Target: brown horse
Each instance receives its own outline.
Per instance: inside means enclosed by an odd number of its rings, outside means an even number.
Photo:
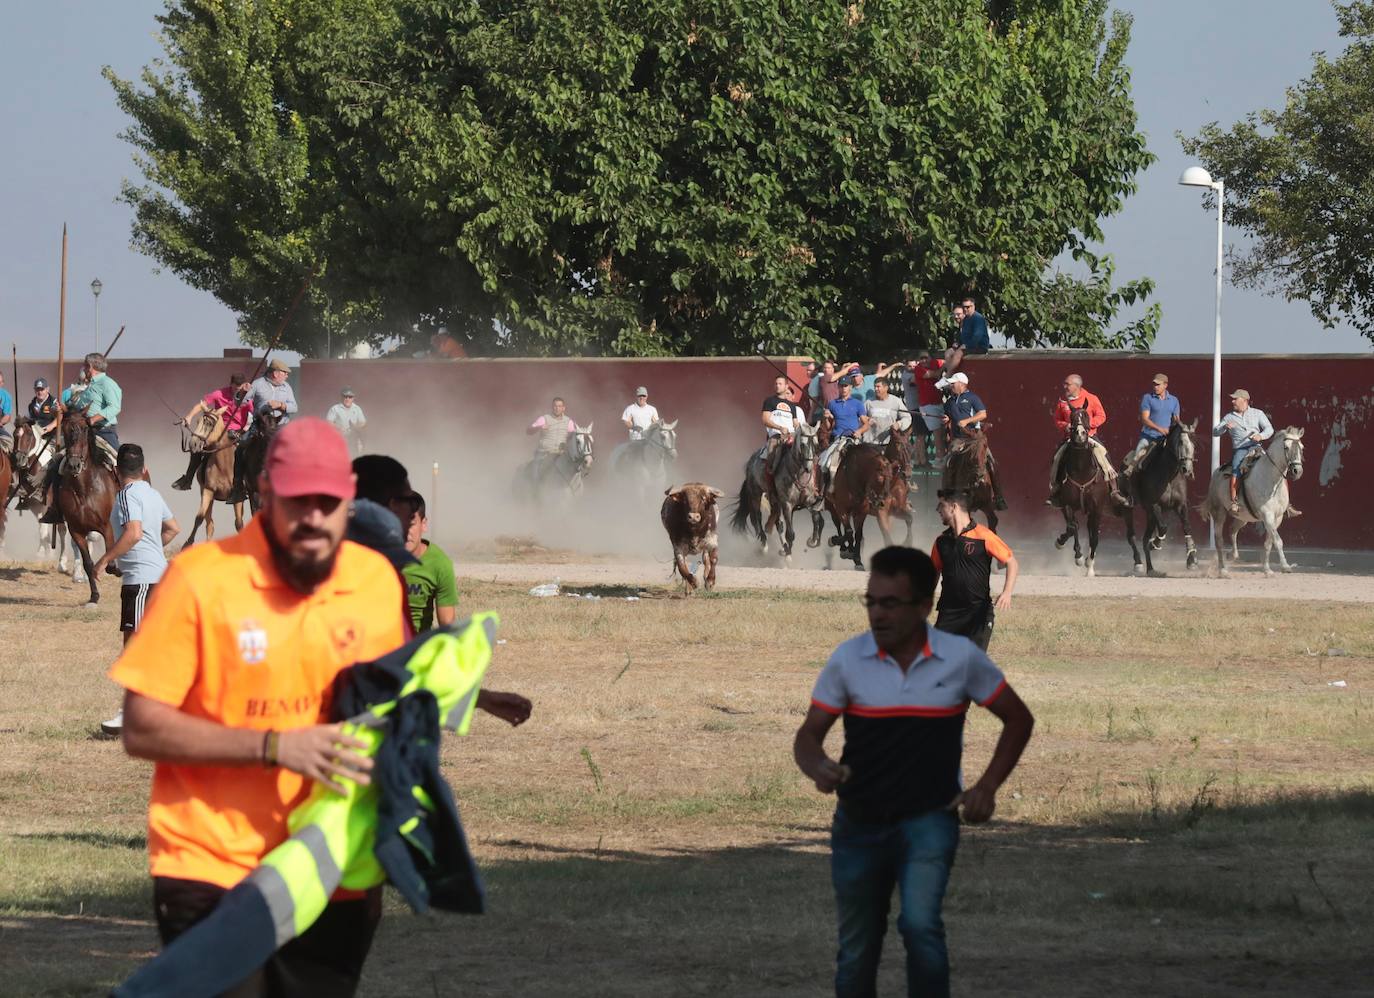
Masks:
[[[853,560],[856,570],[864,570],[861,556],[864,526],[869,515],[877,515],[885,538],[890,541],[884,521],[888,519],[887,509],[895,481],[905,485],[905,476],[883,454],[881,448],[870,445],[856,445],[848,448],[842,457],[826,502],[836,529],[836,535],[830,539],[830,547],[839,546],[841,558]]]
[[[84,412],[72,407],[63,417],[61,429],[66,452],[60,479],[58,505],[73,542],[77,546],[90,589],[89,606],[96,606],[100,596],[89,547],[88,534],[99,533],[103,538],[106,552],[113,546],[110,520],[115,498],[120,488],[114,474],[100,464],[92,452],[94,435]]]
[[[194,543],[198,531],[203,522],[207,541],[214,538],[213,505],[215,501],[233,504],[235,531],[242,531],[244,522],[244,499],[234,499],[235,483],[234,473],[236,442],[227,432],[221,410],[203,411],[191,433],[190,449],[205,456],[195,474],[201,490],[200,504],[193,527],[182,546],[182,550]]]
[[[46,456],[50,460],[60,460],[60,455],[54,452],[54,437],[41,438],[32,420],[22,417],[17,421],[14,436],[14,451],[11,457],[12,479],[11,487],[16,501],[15,509],[19,512],[31,512],[37,519],[48,510],[42,486],[45,465],[41,458]],[[38,561],[46,560],[49,550],[58,560],[60,569],[66,571],[66,526],[39,524]],[[6,528],[0,511],[0,551],[3,549]]]
[[[993,461],[986,433],[991,424],[985,421],[980,428],[968,427],[963,430],[967,436],[953,441],[947,456],[941,489],[966,493],[968,498],[970,514],[980,510],[985,514],[989,529],[996,531],[998,518],[990,470]]]
[[[1099,467],[1091,443],[1089,418],[1085,407],[1073,409],[1070,418],[1068,444],[1061,463],[1062,479],[1054,495],[1062,507],[1066,529],[1055,541],[1055,548],[1062,548],[1069,538],[1073,539],[1075,564],[1086,567],[1087,577],[1095,577],[1094,565],[1102,514],[1112,510],[1110,497],[1111,486]],[[1089,549],[1085,559],[1080,545],[1077,518],[1079,511],[1086,517]]]

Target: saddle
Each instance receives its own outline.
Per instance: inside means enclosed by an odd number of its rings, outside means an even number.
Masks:
[[[1265,454],[1263,447],[1258,446],[1249,449],[1242,461],[1238,477],[1238,481],[1243,481],[1251,469]],[[1233,472],[1229,462],[1222,465],[1218,470],[1226,477],[1232,476]]]

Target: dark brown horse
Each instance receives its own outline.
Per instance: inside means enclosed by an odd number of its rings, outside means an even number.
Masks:
[[[1075,565],[1084,566],[1088,577],[1094,577],[1095,553],[1098,545],[1100,524],[1103,513],[1111,510],[1111,485],[1103,474],[1095,456],[1091,442],[1089,418],[1085,406],[1073,410],[1070,418],[1068,444],[1061,463],[1062,478],[1055,495],[1062,508],[1066,529],[1055,541],[1056,548],[1062,548],[1071,536],[1073,538]],[[1077,517],[1081,513],[1086,518],[1089,550],[1085,558],[1080,545]]]
[[[89,606],[97,605],[100,596],[89,547],[88,534],[100,533],[107,552],[113,545],[110,520],[115,498],[120,489],[115,474],[100,464],[94,453],[93,432],[84,412],[72,407],[63,416],[61,429],[66,453],[60,478],[58,504],[72,541],[77,546],[90,589]]]
[[[985,515],[990,530],[997,531],[998,517],[990,470],[993,460],[988,441],[987,431],[991,424],[985,421],[980,428],[968,427],[964,429],[965,437],[954,440],[947,455],[941,489],[961,492],[968,496],[970,514],[981,510]]]
[[[45,469],[44,459],[57,460],[54,435],[41,438],[34,423],[26,417],[21,417],[16,424],[14,436],[14,449],[10,459],[12,477],[11,484],[16,512],[28,512],[38,518],[47,511],[46,495],[42,487]],[[49,553],[58,560],[60,569],[66,572],[66,526],[39,524],[38,560],[45,561]],[[0,551],[3,551],[6,525],[0,513]]]
[[[279,410],[268,410],[263,415],[254,417],[254,429],[246,440],[239,447],[240,478],[253,514],[259,512],[260,498],[258,491],[258,479],[265,463],[266,452],[271,440],[281,423],[282,415]]]
[[[193,527],[182,546],[182,550],[194,543],[199,528],[204,523],[207,541],[214,538],[213,505],[215,501],[233,504],[235,529],[241,532],[244,522],[243,498],[234,498],[235,487],[234,472],[236,441],[227,433],[220,409],[203,412],[191,432],[190,449],[206,456],[196,471],[196,480],[199,484],[201,493],[200,503]]]
[[[853,561],[857,570],[865,570],[861,558],[864,526],[868,516],[876,514],[888,504],[893,479],[903,477],[882,454],[878,447],[857,445],[847,448],[842,457],[826,502],[836,529],[836,535],[830,539],[830,547],[839,546],[841,557]]]
[[[0,448],[0,550],[3,550],[11,486],[14,475],[9,453]]]

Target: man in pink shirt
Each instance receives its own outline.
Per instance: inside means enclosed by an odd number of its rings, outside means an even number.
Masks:
[[[223,420],[226,432],[236,444],[248,424],[252,408],[246,397],[250,387],[246,382],[244,375],[236,372],[230,376],[229,384],[204,396],[182,420],[188,426],[193,426],[196,419],[204,412],[218,412]],[[184,491],[189,490],[199,467],[205,458],[204,452],[192,452],[185,475],[172,484],[173,489]]]

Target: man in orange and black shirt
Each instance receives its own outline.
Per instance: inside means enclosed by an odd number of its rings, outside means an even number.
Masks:
[[[140,628],[110,672],[125,689],[123,739],[128,754],[155,762],[147,827],[155,911],[160,935],[165,945],[211,912],[221,898],[288,836],[287,818],[317,781],[336,789],[339,776],[367,784],[372,761],[356,751],[364,745],[326,722],[335,675],[355,662],[376,658],[400,646],[406,638],[400,582],[383,555],[343,539],[355,488],[347,444],[334,428],[319,419],[297,419],[280,429],[269,446],[260,483],[262,510],[239,535],[195,547],[171,562]],[[353,994],[380,914],[380,890],[336,893],[320,919],[232,992],[237,995]]]
[[[936,511],[947,529],[937,537],[931,552],[932,560],[941,574],[941,592],[937,606],[937,629],[967,637],[983,650],[987,650],[994,624],[994,609],[1008,609],[1019,569],[1014,553],[992,530],[972,520],[965,494],[958,492],[941,492]],[[990,592],[990,577],[994,558],[1005,568],[1006,576],[1003,591],[994,604]]]

